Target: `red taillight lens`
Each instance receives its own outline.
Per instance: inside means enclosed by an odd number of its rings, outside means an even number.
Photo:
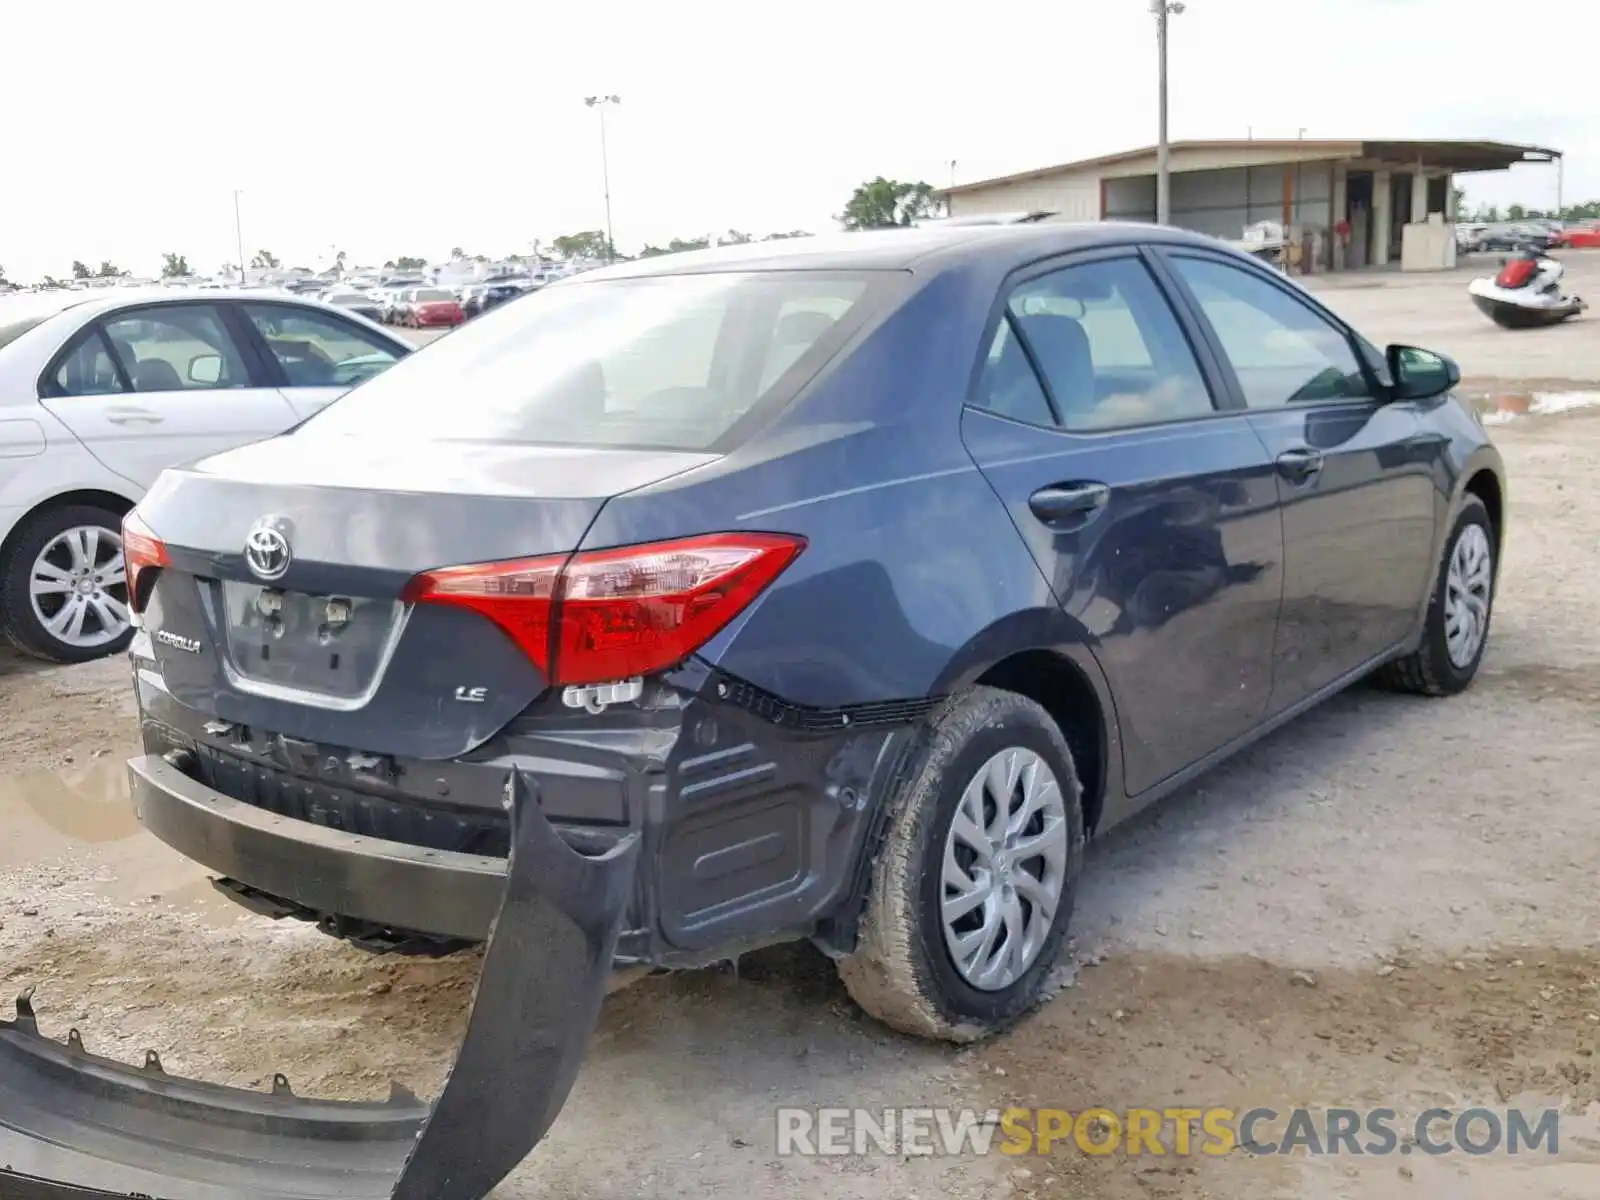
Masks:
[[[121,533],[129,607],[135,612],[142,611],[146,589],[141,586],[144,572],[171,565],[167,547],[133,510],[124,517]]]
[[[686,659],[743,611],[804,550],[804,539],[776,534],[717,534],[647,545],[502,563],[446,568],[418,575],[407,589],[406,598],[418,603],[455,605],[476,611],[497,623],[556,685],[596,683],[655,673]]]
[[[567,555],[445,568],[422,573],[411,580],[401,598],[415,602],[459,607],[480,613],[496,623],[549,677],[550,673],[549,655],[555,590]]]

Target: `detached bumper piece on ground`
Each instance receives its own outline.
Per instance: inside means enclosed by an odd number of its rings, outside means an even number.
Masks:
[[[603,857],[588,858],[569,848],[542,814],[527,781],[517,774],[507,781],[514,836],[504,896],[485,955],[464,1040],[441,1095],[432,1108],[397,1086],[387,1102],[322,1101],[296,1097],[281,1074],[268,1094],[168,1076],[154,1052],[137,1068],[88,1053],[74,1030],[65,1045],[40,1035],[28,992],[18,1000],[16,1019],[0,1022],[0,1195],[7,1200],[84,1200],[91,1197],[140,1197],[169,1200],[478,1200],[504,1178],[546,1134],[569,1094],[600,1011],[626,898],[633,884],[639,840],[629,838]]]

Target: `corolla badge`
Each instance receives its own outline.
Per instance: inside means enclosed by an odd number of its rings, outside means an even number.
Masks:
[[[251,571],[260,578],[271,581],[280,578],[287,572],[292,560],[291,546],[277,518],[265,517],[254,523],[247,534],[244,557]]]

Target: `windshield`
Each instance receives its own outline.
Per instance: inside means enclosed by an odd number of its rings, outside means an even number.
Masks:
[[[454,298],[452,294],[443,290],[429,289],[427,290],[418,290],[415,294],[415,300],[419,302],[448,301]]]
[[[841,343],[851,316],[867,298],[903,279],[901,273],[828,273],[794,271],[687,275],[563,284],[493,310],[350,393],[302,427],[306,434],[556,443],[603,447],[643,446],[689,450],[708,450],[760,401],[802,384]]]

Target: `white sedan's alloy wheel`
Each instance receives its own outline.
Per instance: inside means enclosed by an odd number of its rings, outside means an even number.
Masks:
[[[68,527],[49,540],[36,557],[28,577],[28,595],[35,616],[48,635],[65,646],[78,650],[93,649],[113,642],[128,630],[130,622],[126,572],[119,533],[93,524]]]

